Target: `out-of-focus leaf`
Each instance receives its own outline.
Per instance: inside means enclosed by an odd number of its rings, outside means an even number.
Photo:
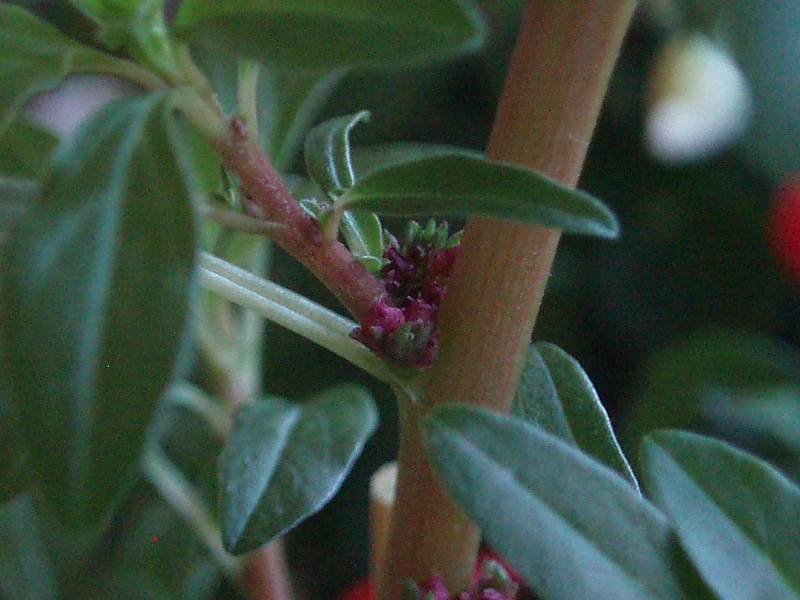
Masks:
[[[775,386],[800,384],[800,355],[790,347],[778,341],[750,331],[712,330],[697,333],[673,343],[650,358],[642,370],[644,374],[642,382],[631,398],[631,412],[622,422],[620,437],[626,449],[635,448],[644,434],[653,429],[688,427],[696,424],[702,415],[707,391],[714,389],[739,395]]]
[[[684,597],[673,566],[675,550],[667,520],[616,473],[545,431],[520,420],[466,406],[446,405],[432,409],[426,421],[425,432],[428,454],[447,487],[464,510],[478,523],[490,545],[506,558],[532,589],[546,598],[559,599],[589,598],[602,599],[675,599]]]
[[[300,405],[274,398],[257,401],[242,408],[237,416],[231,436],[220,458],[223,542],[228,549],[237,554],[252,550],[268,542],[320,509],[337,491],[377,424],[377,411],[369,394],[361,387],[343,385],[327,390]]]
[[[99,68],[113,59],[108,56],[81,45],[66,37],[22,8],[9,3],[0,3],[0,137],[4,134],[18,110],[35,94],[56,87],[67,74]]]
[[[747,437],[754,436],[772,444],[777,444],[794,453],[800,459],[800,388],[796,385],[770,388],[733,398],[723,394],[710,393],[703,406],[703,414],[715,430],[736,437]]]
[[[476,153],[463,151],[459,153],[435,155],[405,163],[395,164],[370,173],[362,178],[340,198],[341,206],[350,209],[361,208],[378,214],[407,216],[424,215],[459,215],[482,214],[540,226],[561,229],[567,232],[588,234],[608,238],[618,237],[619,225],[613,213],[600,201],[583,192],[566,187],[532,169],[490,160]]]
[[[456,55],[476,49],[483,39],[483,24],[475,8],[460,0],[427,0],[423,2],[410,2],[399,0],[385,0],[379,4],[350,2],[346,0],[299,0],[277,3],[266,3],[255,0],[235,0],[222,3],[203,0],[186,0],[181,5],[176,22],[177,30],[187,36],[233,53],[263,62],[309,69],[325,69],[415,62]]]
[[[759,598],[790,599],[800,598],[800,572],[796,569],[800,561],[800,490],[766,463],[722,442],[687,432],[661,431],[646,436],[642,452],[647,490],[674,523],[682,544],[695,565],[718,597],[724,600]]]
[[[56,600],[60,597],[57,590],[55,574],[40,531],[40,520],[34,508],[30,494],[22,494],[12,501],[0,506],[0,584],[0,597],[9,600]]]
[[[317,118],[322,107],[343,75],[341,71],[323,71],[291,69],[285,66],[261,64],[259,68],[258,97],[258,113],[260,141],[272,163],[279,171],[284,172],[292,166],[302,145],[303,139]],[[204,44],[196,44],[193,55],[209,78],[226,110],[235,110],[237,99],[237,59],[229,54],[214,49]]]
[[[3,176],[10,177],[35,180],[40,176],[52,151],[57,143],[57,139],[47,131],[23,119],[15,119],[0,138],[0,172]]]
[[[13,397],[43,492],[63,521],[75,526],[93,526],[106,516],[134,470],[156,404],[186,350],[187,317],[192,295],[195,252],[192,211],[171,140],[174,133],[162,95],[115,101],[102,110],[59,148],[40,196],[15,229],[9,246],[3,342],[14,388]]]

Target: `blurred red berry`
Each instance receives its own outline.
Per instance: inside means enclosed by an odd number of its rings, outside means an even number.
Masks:
[[[800,282],[800,176],[788,180],[777,189],[774,196],[774,202],[769,218],[768,229],[769,241],[776,258],[782,269],[795,281]]]

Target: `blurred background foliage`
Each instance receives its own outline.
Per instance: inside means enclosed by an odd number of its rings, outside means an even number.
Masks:
[[[608,203],[622,219],[623,236],[616,242],[564,238],[534,338],[558,343],[581,362],[595,382],[634,464],[639,440],[645,431],[662,426],[687,428],[718,435],[771,460],[793,478],[800,481],[800,282],[783,272],[770,251],[766,228],[777,184],[800,172],[800,4],[793,0],[653,0],[641,2],[613,78],[580,185]],[[330,89],[317,120],[364,109],[372,111],[372,122],[353,131],[355,145],[397,141],[445,143],[481,149],[485,147],[523,1],[479,1],[490,28],[484,49],[466,58],[401,71],[385,70],[346,74]],[[366,480],[379,465],[393,457],[396,443],[395,408],[389,393],[322,349],[276,327],[267,328],[265,391],[297,400],[339,381],[362,381],[374,390],[382,411],[381,425],[344,488],[328,507],[289,535],[289,552],[310,594],[326,598],[367,570]],[[653,76],[668,42],[701,33],[739,69],[747,86],[747,102],[740,115],[743,133],[700,156],[659,157],[644,135],[655,107]],[[213,481],[215,451],[208,432],[187,429],[184,415],[167,448],[188,474]],[[137,536],[152,555],[153,531],[165,531],[161,552],[172,542],[170,530],[154,524],[166,510],[150,489],[143,489],[138,524],[120,524],[120,536]],[[291,260],[276,251],[271,274],[277,280],[333,306],[332,298]],[[34,3],[39,12],[85,40],[88,34],[65,5],[57,3]],[[724,106],[727,90],[711,87],[712,105]],[[302,172],[301,161],[284,157],[292,172]],[[175,545],[186,532],[181,526],[175,532]],[[208,575],[197,567],[197,581]]]

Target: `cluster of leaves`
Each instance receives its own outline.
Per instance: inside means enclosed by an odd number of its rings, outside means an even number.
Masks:
[[[719,441],[692,433],[664,429],[647,435],[642,446],[641,465],[647,497],[643,497],[612,432],[594,388],[573,359],[553,345],[539,344],[531,347],[516,402],[517,416],[503,416],[466,406],[448,405],[433,409],[427,417],[426,434],[430,458],[457,501],[480,524],[489,543],[508,560],[534,591],[544,598],[750,598],[754,597],[797,598],[800,594],[800,579],[794,567],[800,557],[800,534],[796,526],[800,511],[800,489],[767,463]]]
[[[25,522],[24,531],[12,532],[17,544],[9,559],[39,573],[28,589],[7,576],[15,596],[53,597],[77,592],[92,574],[81,565],[112,536],[143,524],[126,509],[142,493],[158,505],[158,495],[191,525],[221,566],[234,573],[238,565],[227,552],[243,553],[265,543],[318,509],[336,490],[375,426],[376,410],[366,391],[354,387],[334,388],[300,406],[269,397],[246,404],[232,419],[224,403],[180,382],[192,361],[192,326],[202,331],[211,312],[197,285],[199,250],[220,240],[198,216],[196,197],[220,191],[220,160],[210,152],[209,138],[221,132],[205,75],[193,63],[188,42],[199,57],[222,44],[224,61],[262,60],[267,82],[300,97],[294,109],[269,124],[277,133],[262,141],[283,162],[319,104],[319,82],[341,67],[361,66],[364,57],[379,57],[378,62],[412,62],[469,50],[482,36],[474,11],[460,2],[426,3],[424,20],[401,1],[355,15],[346,2],[264,4],[184,2],[173,25],[165,24],[162,3],[76,0],[70,4],[95,24],[99,50],[76,42],[20,7],[0,5],[0,133],[3,143],[3,302],[1,429],[5,461],[2,475],[3,523]],[[369,211],[398,215],[486,213],[573,231],[615,236],[618,224],[608,209],[589,196],[562,187],[534,172],[455,150],[392,152],[354,179],[348,137],[353,117],[328,122],[307,137],[308,172],[344,215],[343,233],[354,253],[367,261],[379,257],[380,223]],[[111,73],[144,87],[144,93],[107,104],[73,134],[60,142],[28,121],[20,109],[36,94],[54,88],[69,75],[84,72]],[[187,436],[186,410],[206,420],[205,433],[188,443],[189,448],[219,449],[219,474],[208,477],[209,464],[194,464],[173,440]],[[166,595],[163,584],[144,576],[141,594]],[[56,560],[72,542],[79,547],[75,560]],[[94,593],[113,595],[120,586],[102,583]],[[216,516],[215,479],[220,478],[221,505]],[[125,581],[113,560],[108,576]],[[311,45],[306,30],[321,32]],[[221,537],[215,539],[216,520],[221,522]],[[176,588],[185,590],[186,570]],[[303,67],[296,77],[284,69]],[[217,92],[226,103],[224,81]],[[239,97],[238,113],[249,112]]]
[[[198,223],[196,196],[220,191],[220,160],[210,150],[208,138],[219,132],[206,89],[209,79],[226,109],[253,116],[263,104],[277,107],[269,118],[256,118],[265,150],[281,169],[289,166],[323,99],[342,69],[430,60],[467,51],[479,43],[483,30],[474,10],[460,1],[384,2],[374,9],[342,0],[279,2],[186,0],[169,26],[160,1],[69,0],[96,28],[100,50],[79,44],[16,5],[0,4],[0,179],[3,281],[0,389],[0,537],[13,541],[0,549],[0,591],[14,598],[76,596],[113,597],[136,590],[140,597],[209,597],[219,578],[175,514],[185,519],[220,565],[233,574],[239,563],[230,555],[245,553],[282,534],[324,504],[338,488],[376,425],[376,409],[368,393],[358,386],[336,386],[298,405],[273,396],[248,401],[233,415],[224,403],[181,381],[192,362],[192,331],[211,319],[207,301],[197,302],[199,249],[220,246],[208,223]],[[758,585],[776,597],[797,597],[797,538],[786,534],[796,522],[798,492],[770,468],[717,442],[678,433],[655,433],[644,446],[646,486],[659,508],[642,498],[591,384],[575,362],[555,347],[543,345],[530,351],[516,419],[455,406],[432,410],[426,424],[431,456],[456,497],[484,528],[490,540],[544,597],[701,597],[706,589],[693,574],[691,563],[717,595],[728,598],[743,565],[758,564]],[[349,134],[364,112],[323,123],[306,137],[306,170],[327,203],[307,203],[333,235],[341,233],[353,253],[375,273],[385,264],[383,228],[374,213],[403,216],[483,214],[608,238],[618,234],[617,221],[608,209],[586,194],[567,189],[528,169],[493,162],[473,153],[442,147],[351,150]],[[132,80],[147,92],[110,104],[60,144],[21,115],[25,102],[77,72],[111,73]],[[226,78],[242,58],[262,65],[261,100],[279,95],[281,101],[244,105]],[[738,469],[749,503],[731,500],[727,469]],[[704,546],[713,535],[729,544],[722,553]],[[185,560],[173,573],[162,573],[178,556]],[[284,290],[288,305],[302,303]]]

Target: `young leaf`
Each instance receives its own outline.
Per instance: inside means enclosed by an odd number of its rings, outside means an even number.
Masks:
[[[355,176],[352,163],[349,135],[352,129],[360,122],[368,122],[370,115],[369,111],[363,111],[354,114],[333,118],[314,127],[305,137],[304,154],[308,174],[327,194],[337,197],[355,183]]]
[[[275,398],[258,401],[242,408],[237,416],[232,434],[220,457],[220,471],[223,541],[229,551],[238,554],[252,550],[270,541],[320,509],[336,493],[377,423],[377,412],[370,395],[363,388],[347,385],[332,388],[301,404],[294,404]]]
[[[457,215],[482,214],[539,226],[562,229],[567,232],[588,234],[608,238],[618,237],[619,226],[615,216],[603,203],[583,192],[568,188],[532,169],[491,160],[470,151],[448,154],[437,154],[409,162],[392,165],[365,175],[339,199],[341,206],[348,209],[361,208],[378,214],[407,216],[430,215]]]
[[[178,32],[223,50],[263,62],[307,69],[326,69],[355,66],[369,66],[416,62],[456,55],[475,49],[483,40],[483,24],[476,10],[461,0],[429,0],[409,3],[403,0],[385,0],[379,3],[354,3],[348,0],[291,0],[278,3],[253,0],[234,0],[226,2],[210,2],[206,0],[185,0],[181,5],[176,22]]]
[[[726,600],[755,598],[800,599],[800,573],[796,567],[800,562],[800,489],[763,461],[716,440],[687,432],[660,431],[646,436],[642,449],[646,487],[657,503],[672,518],[682,544],[703,577],[719,598]]]
[[[56,87],[67,74],[100,67],[113,59],[101,53],[86,47],[66,37],[22,8],[8,3],[0,3],[0,137],[4,134],[18,110],[35,94]]]
[[[465,406],[445,405],[431,409],[425,428],[428,456],[454,498],[481,528],[489,544],[505,557],[535,592],[548,599],[675,599],[684,597],[672,567],[675,547],[665,518],[614,472],[545,431],[515,418]]]
[[[355,210],[357,211],[345,211],[342,217],[341,229],[348,247],[356,259],[363,263],[373,274],[377,274],[384,264],[383,253],[383,231],[380,219],[373,213],[366,211]]]
[[[548,369],[553,381],[572,436],[577,447],[613,469],[626,479],[638,490],[638,482],[616,439],[609,417],[590,379],[577,360],[557,346],[547,343],[537,343],[536,345]]]
[[[23,432],[31,449],[31,461],[47,497],[62,520],[72,525],[92,526],[105,517],[137,463],[142,443],[157,403],[185,349],[188,312],[193,290],[195,251],[192,213],[186,188],[170,143],[172,131],[162,94],[117,101],[107,106],[56,151],[53,167],[44,183],[42,193],[24,217],[18,219],[9,248],[3,340]]]

